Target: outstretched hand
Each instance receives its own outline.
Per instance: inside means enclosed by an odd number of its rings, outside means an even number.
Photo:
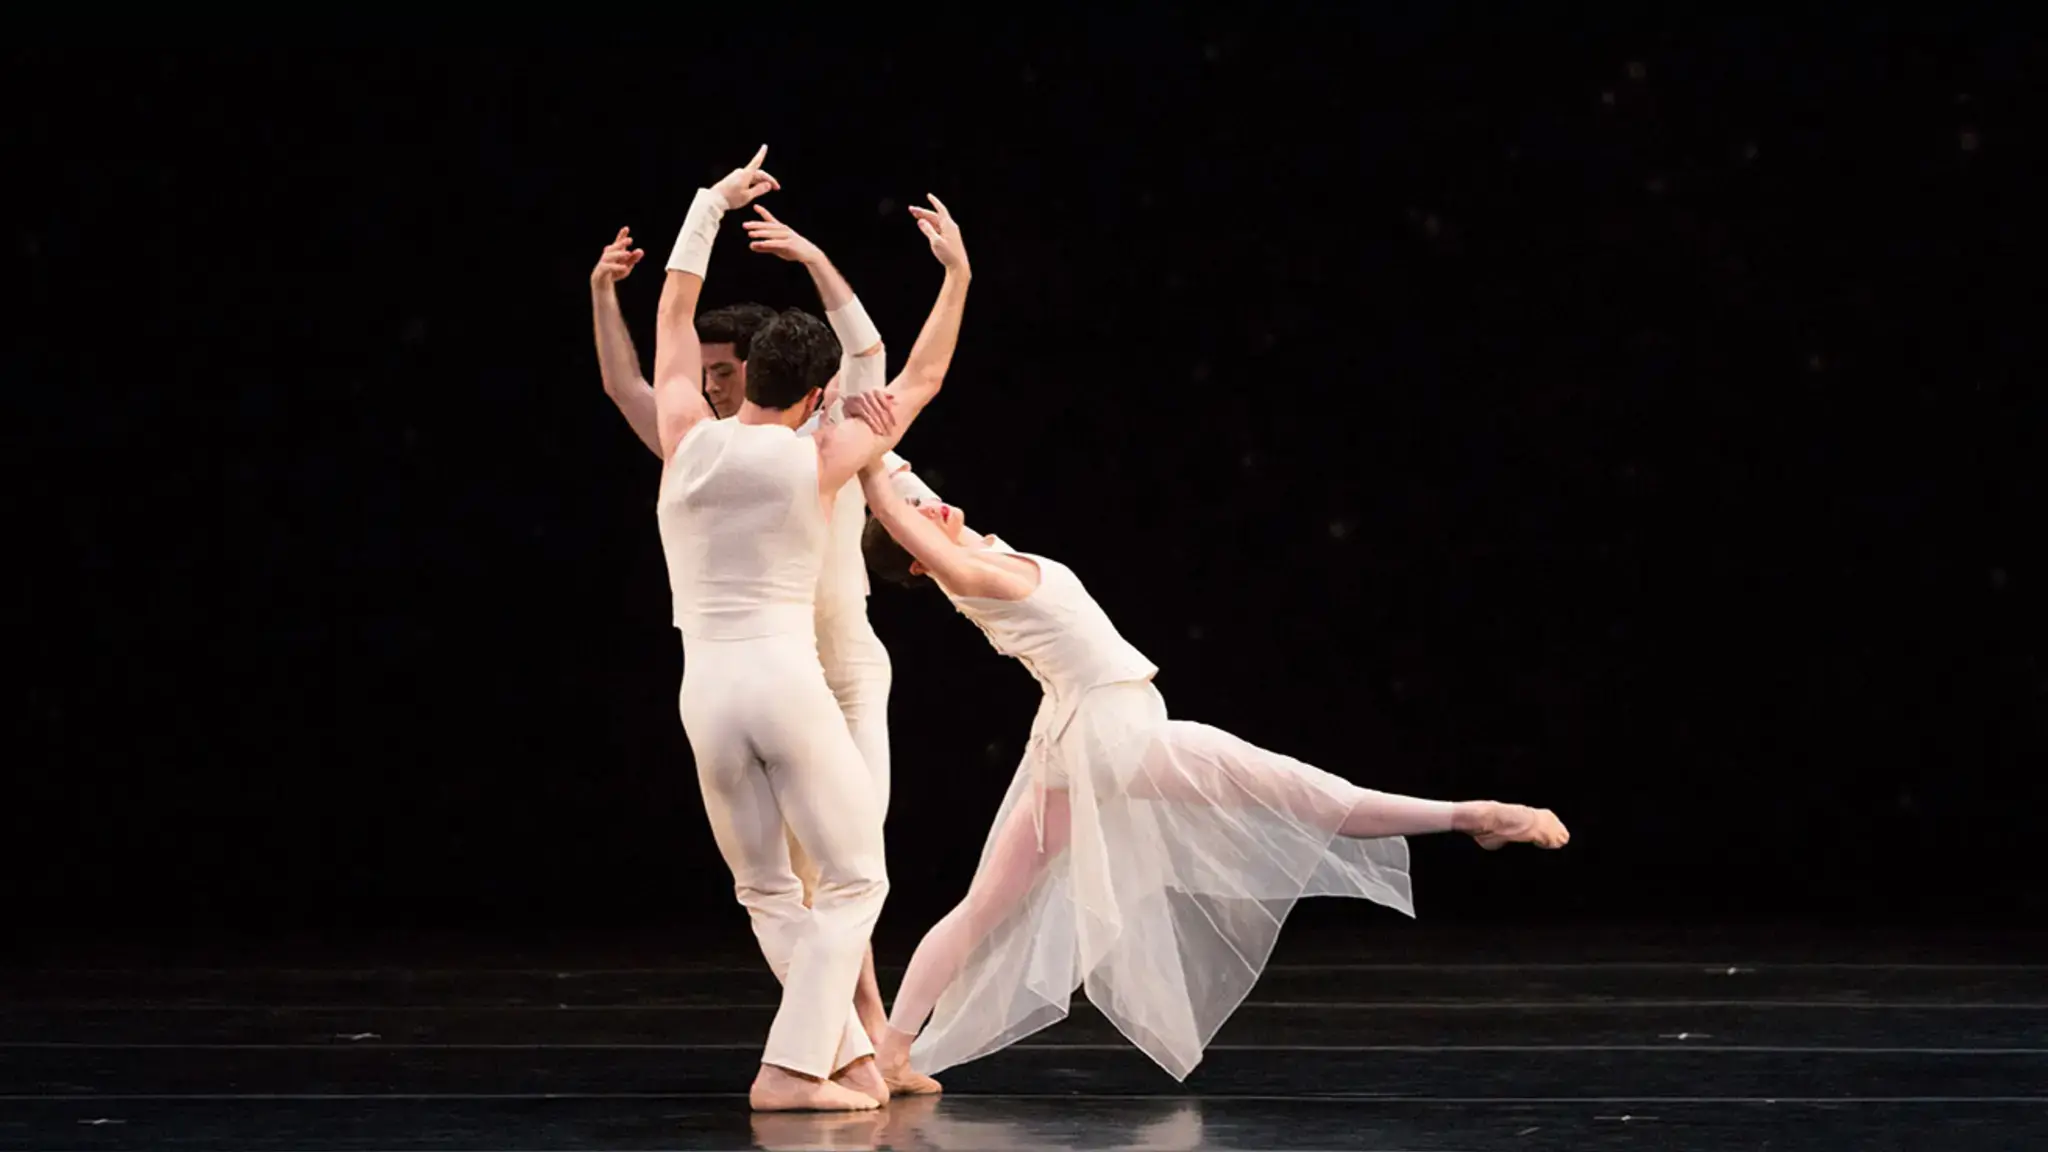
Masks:
[[[949,272],[968,272],[969,264],[959,227],[942,201],[934,195],[928,194],[928,198],[936,211],[912,205],[909,210],[918,223],[919,230],[928,238],[934,255]]]
[[[644,250],[634,248],[629,228],[621,228],[614,241],[603,250],[599,261],[591,273],[592,288],[608,287],[627,277],[645,255]]]
[[[761,168],[769,147],[764,143],[747,165],[733,171],[713,185],[711,190],[722,197],[729,210],[743,207],[769,191],[780,190],[779,181]]]
[[[843,410],[846,415],[860,420],[870,428],[878,438],[886,440],[893,434],[898,419],[894,410],[895,397],[885,391],[871,391],[843,398]]]
[[[824,257],[818,246],[779,220],[763,206],[756,204],[753,209],[762,219],[746,221],[744,227],[749,238],[751,250],[775,255],[784,260],[806,265],[822,261]]]

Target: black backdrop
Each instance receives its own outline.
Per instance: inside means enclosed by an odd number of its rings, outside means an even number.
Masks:
[[[623,294],[644,357],[663,259],[692,192],[769,141],[777,211],[824,244],[902,356],[939,278],[902,205],[935,190],[962,219],[978,275],[950,388],[904,450],[979,525],[1069,561],[1145,652],[1173,709],[1388,790],[1553,804],[1577,835],[1564,855],[1489,857],[1451,841],[1417,844],[1419,905],[1429,920],[2017,922],[2044,911],[2036,857],[2048,692],[2044,653],[2041,126],[2022,102],[2043,54],[2031,28],[1948,15],[1629,22],[1614,10],[1540,16],[1267,6],[1230,15],[902,11],[871,22],[688,9],[689,27],[583,27],[516,43],[427,36],[27,35],[9,48],[11,360],[18,688],[6,805],[18,939],[299,931],[670,929],[745,940],[704,821],[674,703],[681,663],[651,509],[657,469],[599,391],[585,273],[617,226],[632,224],[651,258]],[[896,662],[891,932],[913,932],[962,890],[1034,710],[1033,684],[935,598],[877,591],[872,615]],[[810,304],[801,271],[747,252],[728,228],[705,298]]]

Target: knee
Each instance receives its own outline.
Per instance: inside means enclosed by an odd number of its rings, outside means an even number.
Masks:
[[[884,869],[877,868],[870,871],[858,871],[821,879],[811,894],[811,906],[821,911],[841,907],[880,906],[886,898],[891,886]]]
[[[739,903],[756,915],[785,919],[801,919],[808,904],[807,894],[801,882],[792,876],[785,878],[775,878],[752,881],[735,881],[735,894]]]

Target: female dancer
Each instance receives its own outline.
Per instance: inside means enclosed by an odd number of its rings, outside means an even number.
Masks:
[[[928,575],[997,650],[1022,662],[1045,692],[1023,761],[1002,804],[967,897],[924,936],[903,979],[876,1057],[892,1093],[937,1092],[929,1073],[991,1053],[1064,1017],[1077,987],[1135,1044],[1177,1079],[1186,1079],[1214,1034],[1256,982],[1294,900],[1317,895],[1365,898],[1413,916],[1404,835],[1461,830],[1490,850],[1514,841],[1561,848],[1568,832],[1551,811],[1488,801],[1449,803],[1378,793],[1204,725],[1170,719],[1152,680],[1157,668],[1122,637],[1069,568],[969,531],[958,508],[896,495],[880,463],[861,474],[873,515],[863,543],[872,575],[904,584]]]

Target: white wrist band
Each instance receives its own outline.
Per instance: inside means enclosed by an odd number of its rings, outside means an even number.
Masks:
[[[699,189],[693,200],[668,262],[667,269],[705,276],[710,254],[718,232],[720,221],[727,207],[723,197],[709,189]]]
[[[837,337],[846,356],[856,356],[880,342],[882,336],[865,311],[857,295],[842,307],[826,312],[826,319]]]
[[[923,502],[941,503],[938,494],[923,482],[914,472],[904,470],[896,472],[889,477],[890,488],[898,498]]]

